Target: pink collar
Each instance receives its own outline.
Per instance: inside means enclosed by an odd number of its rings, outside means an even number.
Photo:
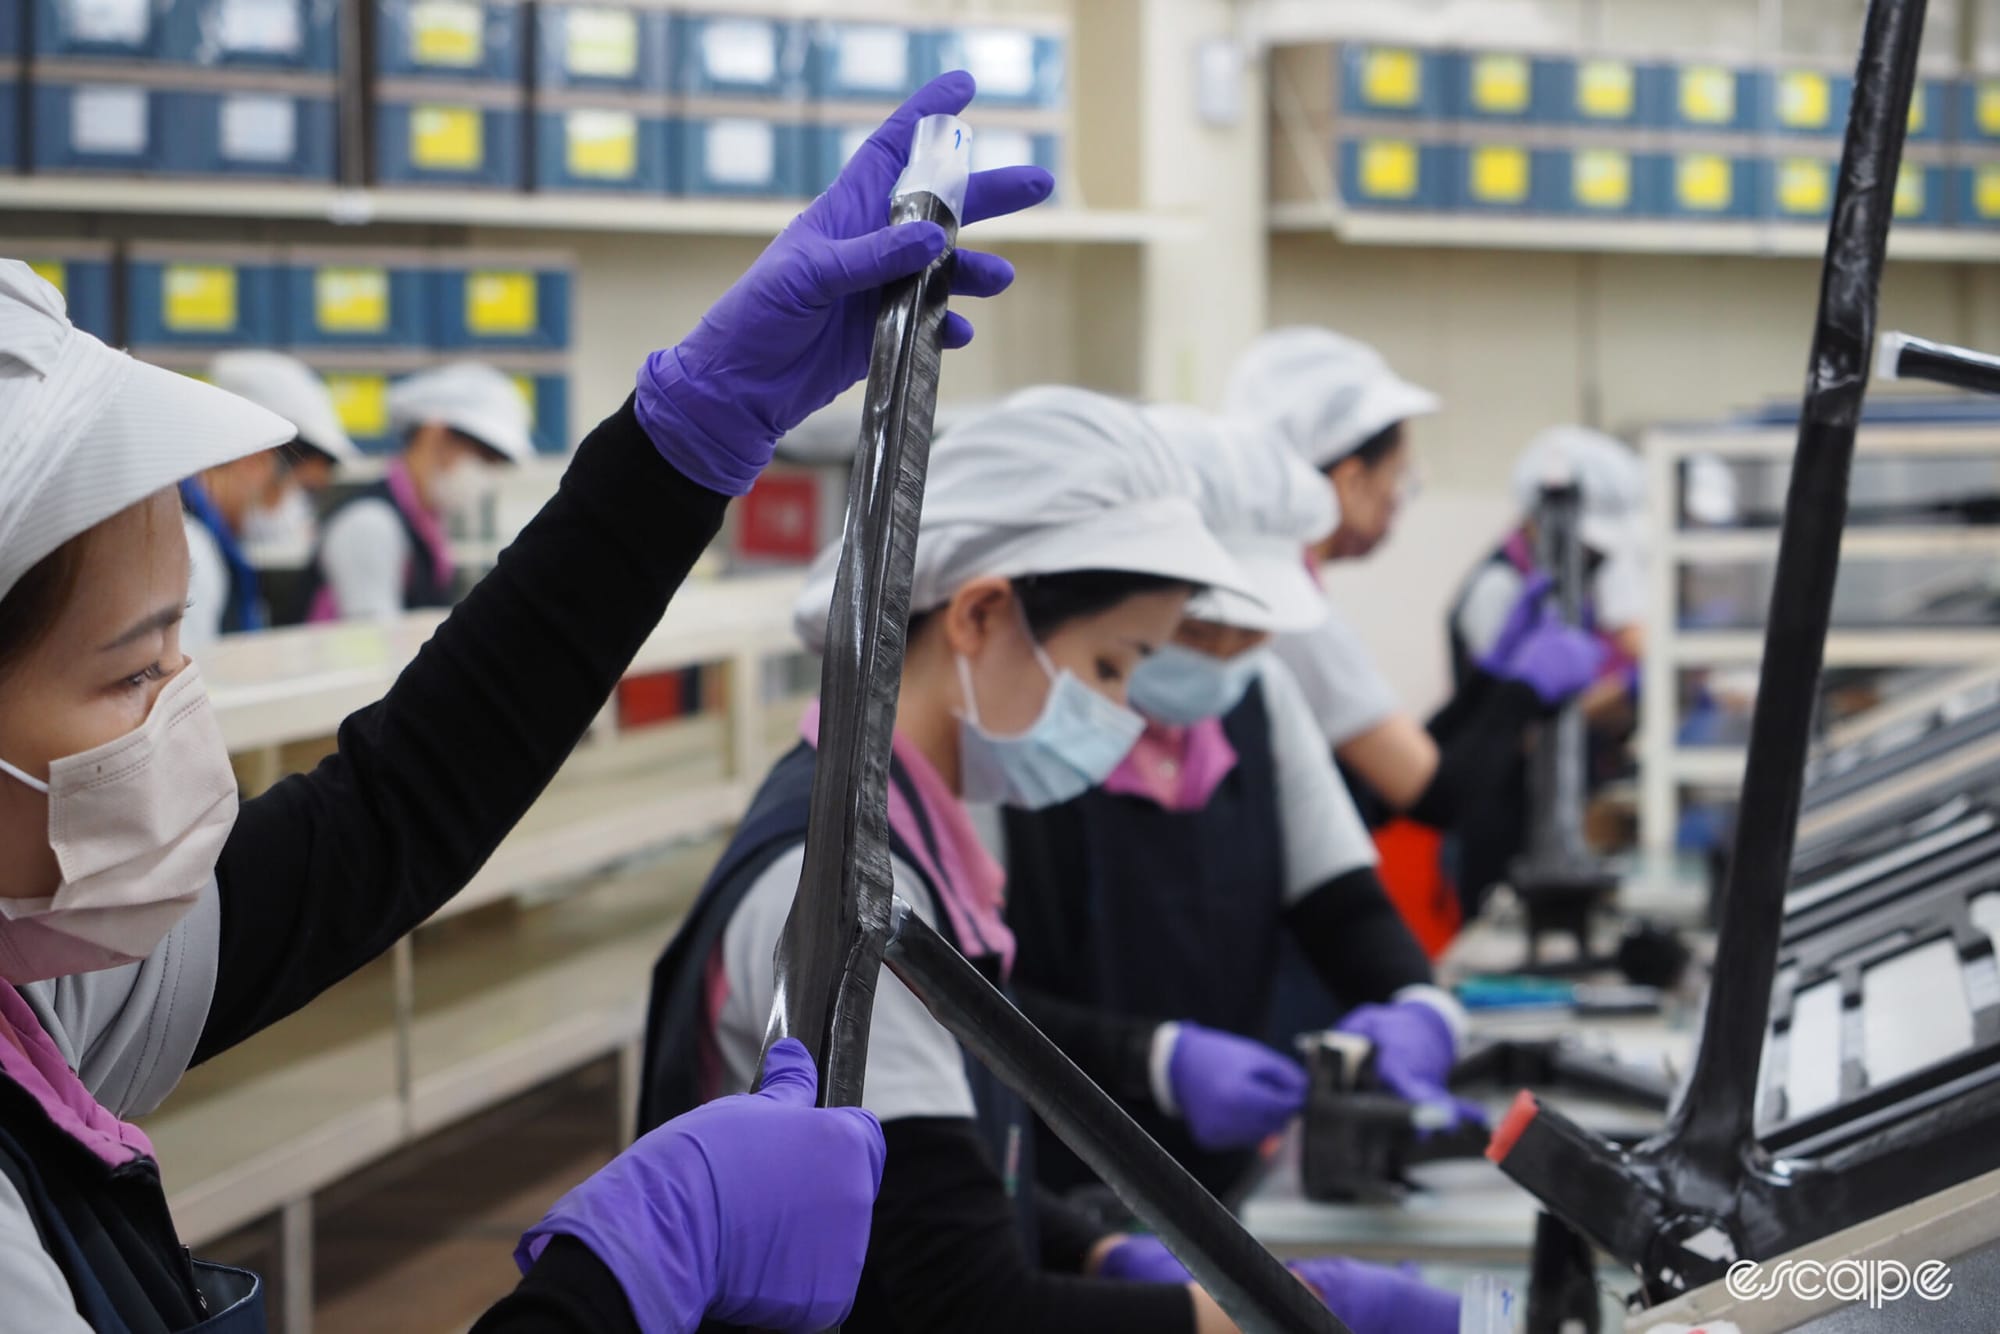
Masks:
[[[1179,813],[1199,811],[1205,807],[1224,778],[1232,771],[1239,759],[1225,733],[1220,719],[1207,719],[1184,728],[1149,722],[1136,745],[1103,785],[1104,791],[1147,799],[1169,811]]]
[[[420,538],[432,563],[435,580],[440,587],[449,588],[454,581],[455,572],[446,535],[438,518],[422,504],[404,459],[396,457],[386,466],[386,481],[391,498]]]
[[[1016,942],[1003,917],[1005,872],[983,844],[966,808],[923,753],[899,731],[892,736],[892,753],[914,790],[923,816],[922,825],[895,783],[888,790],[888,822],[919,863],[919,868],[936,887],[960,944],[967,955],[997,954],[1004,977],[1011,972]],[[820,706],[817,700],[807,707],[800,732],[809,745],[818,745]],[[938,847],[935,861],[922,831],[927,825]]]
[[[0,1073],[31,1095],[54,1125],[113,1168],[154,1152],[149,1138],[136,1126],[123,1121],[100,1104],[66,1062],[30,1006],[14,987],[0,982],[0,1026],[8,1030],[19,1045],[0,1032]]]
[[[1516,528],[1503,543],[1502,551],[1506,559],[1523,574],[1533,574],[1538,568],[1534,552],[1524,529]]]

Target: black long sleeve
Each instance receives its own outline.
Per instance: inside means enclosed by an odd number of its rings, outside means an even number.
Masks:
[[[888,1153],[870,1241],[868,1271],[849,1328],[858,1329],[950,1330],[957,1334],[1126,1334],[1192,1334],[1193,1302],[1185,1287],[1093,1279],[1045,1270],[1026,1251],[1010,1202],[972,1121],[953,1118],[899,1118],[884,1124]]]
[[[1285,919],[1318,978],[1344,1005],[1383,1002],[1404,986],[1432,983],[1434,977],[1427,956],[1385,893],[1373,868],[1364,867],[1335,877],[1288,908]]]
[[[618,1278],[581,1242],[569,1236],[555,1236],[513,1292],[489,1309],[474,1326],[471,1334],[641,1334]]]
[[[1152,1105],[1150,1066],[1152,1039],[1161,1021],[1116,1014],[1095,1006],[1068,1001],[1031,987],[1015,986],[1016,1006],[1103,1090],[1119,1101],[1141,1105]]]
[[[1408,811],[1411,818],[1437,829],[1454,829],[1478,804],[1490,801],[1517,783],[1525,728],[1548,712],[1533,689],[1521,683],[1496,679],[1482,672],[1474,672],[1427,726],[1439,749],[1439,763],[1432,782]]]
[[[336,755],[245,803],[218,863],[223,933],[216,989],[195,1060],[204,1061],[286,1015],[386,949],[464,886],[545,787],[598,711],[721,522],[726,499],[693,483],[665,462],[645,435],[629,400],[583,441],[557,492],[406,668],[383,699],[343,721]]]
[[[1035,1204],[1042,1268],[1047,1271],[1068,1274],[1082,1274],[1092,1249],[1104,1238],[1106,1231],[1083,1211],[1070,1204],[1054,1191],[1037,1183]]]

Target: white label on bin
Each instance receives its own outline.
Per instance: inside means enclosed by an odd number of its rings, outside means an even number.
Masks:
[[[839,145],[840,159],[843,164],[852,159],[866,142],[873,131],[872,126],[850,126],[841,131]]]
[[[297,142],[296,105],[290,97],[266,95],[238,94],[224,97],[220,111],[220,141],[222,158],[231,161],[266,163],[287,162],[295,156]]]
[[[135,46],[146,42],[150,24],[150,0],[66,0],[60,6],[67,34],[73,40],[94,43]]]
[[[638,16],[628,10],[589,8],[574,8],[568,11],[565,26],[565,69],[572,75],[606,78],[631,78],[636,74],[639,62]]]
[[[872,25],[852,25],[840,28],[836,48],[836,82],[843,88],[898,92],[907,85],[909,45],[907,31],[896,27]]]
[[[472,0],[416,0],[408,10],[409,58],[418,66],[476,67],[484,61],[484,9]]]
[[[1036,90],[1035,41],[1032,33],[1004,30],[973,30],[962,35],[964,66],[974,77],[981,90],[991,95],[1024,97]]]
[[[73,92],[71,106],[71,139],[73,148],[82,152],[127,155],[143,152],[148,144],[147,91],[138,87],[78,86]]]
[[[777,66],[776,36],[771,23],[751,20],[715,20],[708,23],[703,32],[701,41],[703,67],[711,78],[721,82],[768,84],[775,78]]]
[[[1018,130],[989,128],[981,130],[973,136],[970,164],[972,171],[981,171],[1000,167],[1034,164],[1034,150],[1032,137],[1026,132]]]
[[[706,163],[708,175],[717,181],[739,185],[761,185],[771,182],[775,172],[775,133],[772,124],[760,120],[733,119],[715,121],[706,128]]]
[[[302,50],[303,42],[300,8],[303,0],[221,0],[217,15],[217,39],[224,51],[278,55],[297,55]]]

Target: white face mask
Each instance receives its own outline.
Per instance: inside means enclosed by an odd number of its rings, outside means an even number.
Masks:
[[[1100,785],[1126,756],[1145,729],[1142,717],[1093,691],[1067,669],[1057,671],[1038,643],[1034,645],[1034,655],[1051,684],[1040,713],[1025,731],[1011,736],[995,735],[980,725],[969,665],[961,655],[955,659],[967,713],[960,718],[961,788],[966,801],[999,802],[1021,809],[1036,810],[1064,803]]]
[[[476,528],[482,519],[482,508],[493,487],[488,466],[470,459],[462,459],[432,477],[429,489],[430,500],[438,516],[465,530]]]
[[[1,760],[0,771],[49,796],[49,841],[61,871],[61,882],[51,898],[0,898],[0,979],[19,984],[117,966],[147,957],[195,902],[213,872],[237,812],[237,788],[225,743],[197,668],[191,662],[167,682],[141,726],[107,744],[52,762],[46,783]]]
[[[243,541],[246,546],[293,549],[311,548],[316,528],[313,505],[301,486],[288,487],[278,505],[267,507],[260,505],[252,508],[245,519]]]

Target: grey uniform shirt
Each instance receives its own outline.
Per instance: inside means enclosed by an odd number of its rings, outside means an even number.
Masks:
[[[320,569],[344,619],[384,619],[404,611],[405,574],[412,554],[411,543],[402,519],[390,501],[376,496],[356,500],[339,509],[325,525],[319,556]]]
[[[134,964],[32,984],[19,989],[70,1066],[103,1106],[128,1120],[155,1109],[184,1074],[206,1022],[216,982],[221,928],[218,886],[212,877],[196,904],[147,959]],[[0,1334],[89,1334],[89,1328],[77,1313],[66,1279],[41,1244],[33,1219],[12,1183],[0,1175]]]
[[[1272,645],[1277,656],[1293,674],[1328,745],[1336,749],[1385,721],[1401,707],[1395,692],[1383,676],[1354,628],[1337,610],[1329,609],[1328,617],[1312,629],[1278,636]]]

